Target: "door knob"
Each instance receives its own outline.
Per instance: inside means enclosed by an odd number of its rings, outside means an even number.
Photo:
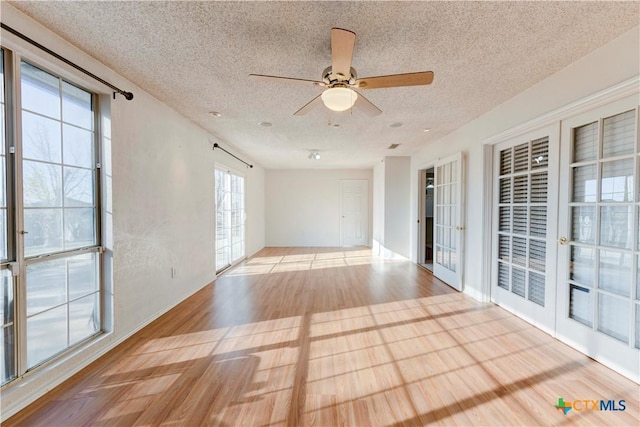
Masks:
[[[558,243],[560,243],[562,245],[566,245],[568,243],[568,239],[565,237],[561,237],[558,239]]]

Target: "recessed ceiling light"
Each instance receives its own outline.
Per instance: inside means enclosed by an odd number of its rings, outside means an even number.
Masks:
[[[404,124],[401,122],[392,122],[394,123],[390,123],[388,126],[392,128],[397,128],[402,126]]]
[[[261,126],[266,127],[271,127],[272,125],[272,123],[264,121],[262,122],[257,123]]]
[[[210,111],[209,114],[213,117],[217,118],[221,117],[222,114],[220,112],[214,111]]]
[[[429,128],[425,128],[424,130],[423,128],[423,132],[425,132],[425,133],[430,131],[430,129]]]

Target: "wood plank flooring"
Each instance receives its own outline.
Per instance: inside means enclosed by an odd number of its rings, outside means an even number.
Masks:
[[[639,425],[639,386],[549,336],[497,306],[476,301],[447,287],[426,271],[407,261],[384,261],[372,256],[368,249],[308,248],[268,248],[236,267],[51,392],[3,424],[8,426],[208,426],[351,425],[355,426],[430,425]],[[554,408],[560,397],[569,400],[626,399],[626,411],[571,411],[566,415]]]

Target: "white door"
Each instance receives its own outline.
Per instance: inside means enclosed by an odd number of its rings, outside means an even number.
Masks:
[[[462,290],[463,242],[463,234],[464,226],[462,213],[463,207],[463,154],[461,152],[437,162],[435,166],[435,177],[434,244],[434,275],[442,280],[457,290]]]
[[[368,242],[368,180],[340,180],[341,216],[341,246],[366,246]]]
[[[562,122],[562,161],[560,187],[557,328],[557,336],[601,362],[623,373],[636,381],[640,380],[640,287],[638,277],[640,273],[640,226],[639,217],[640,200],[638,189],[640,151],[638,145],[638,98],[635,96],[577,116]]]
[[[504,142],[494,147],[494,198],[493,221],[492,286],[491,295],[492,301],[553,335],[555,324],[555,278],[557,206],[557,169],[559,160],[558,137],[558,126],[552,126]]]

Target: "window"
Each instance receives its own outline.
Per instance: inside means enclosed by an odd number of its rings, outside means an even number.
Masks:
[[[15,138],[7,144],[4,129],[0,166],[3,178],[0,193],[0,223],[2,230],[0,245],[2,295],[0,319],[3,323],[2,376],[3,383],[33,368],[101,331],[101,272],[98,147],[96,129],[96,95],[12,53],[4,56],[19,64],[19,71],[15,77],[20,89],[19,98],[12,104],[6,103],[3,90],[2,118],[18,117],[20,125],[15,132]],[[23,296],[14,307],[13,297],[15,289],[22,289]],[[14,183],[15,194],[8,198],[6,181]],[[14,322],[23,333],[14,339]],[[9,145],[12,149],[11,154],[6,154]],[[12,238],[20,244],[11,245]]]
[[[244,177],[232,172],[217,168],[215,172],[216,198],[216,270],[220,271],[228,267],[245,256],[245,244],[244,240],[245,230],[244,188],[245,184]]]
[[[9,266],[9,229],[9,218],[7,186],[8,177],[6,124],[7,120],[5,98],[4,50],[0,50],[0,181],[0,336],[0,384],[3,384],[15,376],[15,354],[14,299],[14,279]]]

